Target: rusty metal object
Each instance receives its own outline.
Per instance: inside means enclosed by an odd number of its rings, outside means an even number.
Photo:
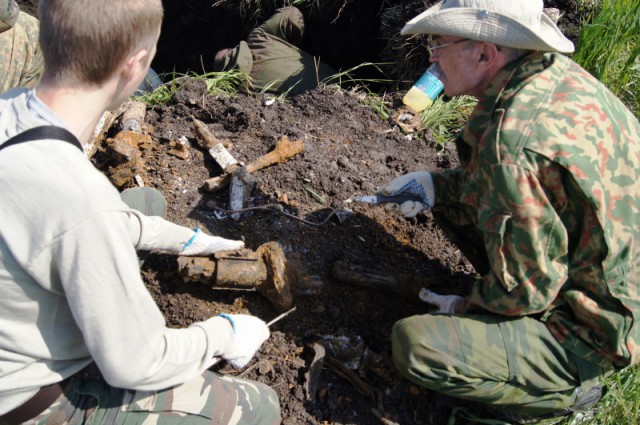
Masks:
[[[117,112],[103,115],[100,124],[96,127],[92,141],[95,151],[91,155],[96,162],[103,164],[100,168],[106,169],[105,173],[114,185],[120,189],[125,189],[136,186],[143,186],[150,181],[147,172],[147,165],[144,160],[145,152],[154,149],[154,142],[151,135],[153,128],[144,122],[146,115],[146,105],[142,102],[129,100],[120,107]],[[113,137],[107,136],[116,132]],[[113,125],[118,122],[117,126]]]
[[[148,181],[146,174],[146,165],[141,152],[151,148],[153,143],[151,136],[147,134],[141,134],[129,131],[121,131],[113,138],[107,138],[106,143],[107,149],[114,160],[116,164],[112,166],[107,170],[107,174],[114,185],[119,188],[123,189],[135,186],[141,186],[139,179],[143,182]]]
[[[293,300],[286,257],[280,245],[275,242],[269,242],[262,245],[255,251],[245,249],[217,253],[210,257],[190,257],[184,256],[178,257],[178,270],[185,281],[193,281],[212,284],[215,288],[257,290],[270,301],[276,310],[283,311],[292,307]]]
[[[302,152],[304,148],[304,142],[301,140],[290,141],[287,136],[282,136],[277,142],[274,150],[256,159],[245,166],[246,172],[251,173],[269,166],[281,163]],[[204,186],[207,191],[217,191],[225,188],[229,185],[231,178],[231,174],[234,168],[241,165],[236,165],[224,169],[224,174],[205,181]]]
[[[413,299],[417,298],[420,291],[423,287],[432,287],[440,282],[437,278],[420,274],[414,274],[410,273],[398,274],[387,273],[375,270],[359,265],[347,263],[343,261],[338,261],[333,265],[332,272],[332,276],[337,280],[354,285],[374,289],[388,290]]]

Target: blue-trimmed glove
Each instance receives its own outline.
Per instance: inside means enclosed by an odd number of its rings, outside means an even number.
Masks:
[[[418,214],[421,210],[430,208],[435,203],[435,196],[433,183],[431,174],[426,171],[415,171],[396,178],[387,184],[381,191],[382,194],[391,196],[403,194],[404,195],[413,195],[421,198],[422,202],[410,201],[406,201],[399,205],[396,203],[386,203],[384,206],[385,210],[399,213],[406,217],[413,217]]]
[[[434,292],[426,288],[422,288],[419,293],[419,297],[423,302],[434,305],[437,307],[436,313],[443,313],[454,314],[456,305],[464,299],[463,297],[456,295],[441,295]]]
[[[233,329],[233,337],[221,357],[228,361],[236,370],[244,369],[251,360],[255,353],[270,335],[269,329],[264,321],[254,316],[241,314],[220,314],[219,316],[226,318],[230,323]]]
[[[244,242],[240,240],[231,240],[213,236],[202,233],[200,229],[195,229],[193,236],[185,243],[178,255],[191,256],[207,256],[220,251],[227,251],[240,249],[244,247]]]

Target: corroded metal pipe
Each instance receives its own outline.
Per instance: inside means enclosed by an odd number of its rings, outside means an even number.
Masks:
[[[247,249],[219,252],[210,257],[190,257],[184,256],[178,257],[178,271],[185,281],[198,282],[213,284],[216,288],[235,289],[255,289],[268,299],[277,310],[282,311],[289,309],[293,303],[290,280],[290,271],[288,270],[286,257],[280,245],[275,242],[269,242],[262,245],[255,251]]]

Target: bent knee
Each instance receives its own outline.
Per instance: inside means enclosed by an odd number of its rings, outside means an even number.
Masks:
[[[402,375],[412,380],[423,379],[425,374],[429,375],[440,369],[445,368],[451,360],[452,354],[458,350],[452,337],[456,333],[452,328],[452,323],[449,316],[427,315],[409,317],[396,322],[392,329],[391,335],[393,360],[396,367]]]
[[[415,362],[415,354],[417,346],[423,344],[424,336],[420,326],[421,320],[421,316],[413,316],[399,320],[393,325],[391,334],[392,348],[392,357],[395,365],[401,374],[405,376],[410,375],[409,371],[411,367]]]

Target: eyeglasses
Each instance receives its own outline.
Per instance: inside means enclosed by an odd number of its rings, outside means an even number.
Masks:
[[[433,55],[436,50],[451,46],[460,43],[467,41],[469,41],[469,39],[463,39],[443,44],[438,44],[438,42],[429,37],[427,41],[426,47],[430,55]]]

